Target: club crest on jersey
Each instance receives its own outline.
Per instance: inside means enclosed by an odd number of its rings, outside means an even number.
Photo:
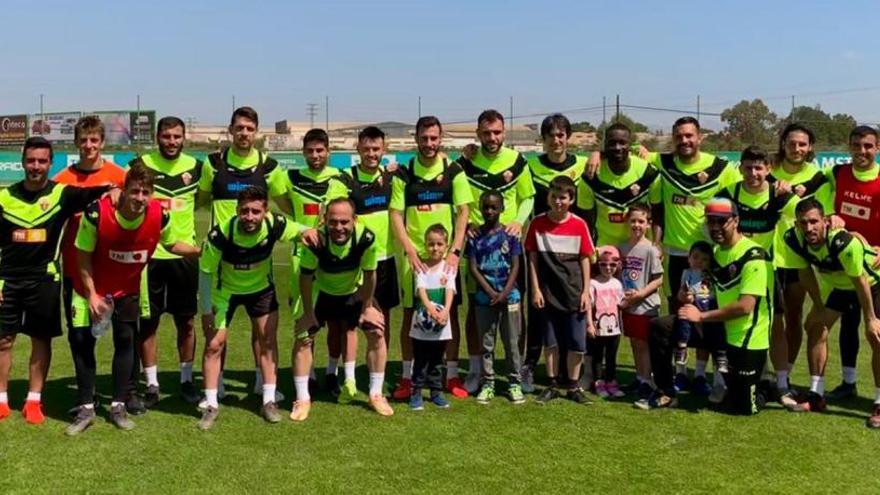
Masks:
[[[509,241],[505,239],[502,244],[500,248],[500,252],[503,254],[507,254],[510,250]]]
[[[708,174],[704,171],[700,171],[696,176],[697,180],[701,183],[699,184],[705,184],[705,183],[708,179]]]
[[[108,254],[110,259],[119,263],[130,264],[139,264],[146,263],[148,256],[147,250],[125,251],[121,251],[109,250]]]
[[[801,184],[794,187],[793,191],[797,196],[801,197],[805,194],[806,190],[805,186]]]
[[[38,203],[38,204],[42,211],[46,211],[49,207],[49,202],[47,198],[41,198]]]
[[[439,174],[435,179],[435,181],[437,184],[441,184],[443,181],[443,174]]]
[[[502,179],[506,182],[504,183],[509,183],[513,178],[513,172],[509,170],[506,170],[502,175]]]
[[[189,185],[192,181],[192,175],[188,172],[186,172],[181,175],[181,179],[184,184],[185,185]]]
[[[736,276],[737,272],[737,268],[736,264],[731,264],[728,268],[729,273],[731,277],[732,277]]]
[[[265,238],[258,244],[262,247],[266,246],[268,242],[268,238]]]
[[[641,189],[641,188],[637,183],[633,183],[629,188],[632,195],[634,196],[638,195]]]

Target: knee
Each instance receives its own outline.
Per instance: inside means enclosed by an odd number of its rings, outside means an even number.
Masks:
[[[210,357],[219,356],[222,352],[225,346],[225,339],[218,335],[209,341],[206,345],[205,350],[205,354]]]
[[[372,330],[365,333],[369,346],[373,348],[380,346],[384,346],[384,335],[382,331],[378,330]]]

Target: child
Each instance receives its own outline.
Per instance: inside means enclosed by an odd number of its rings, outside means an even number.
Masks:
[[[425,243],[428,258],[422,262],[428,267],[425,272],[418,273],[416,280],[418,299],[415,303],[415,311],[410,333],[412,339],[414,358],[412,381],[412,391],[409,404],[413,411],[423,410],[423,401],[421,389],[426,386],[430,389],[430,401],[440,408],[449,408],[449,403],[442,395],[442,363],[447,343],[452,337],[449,313],[455,293],[455,274],[447,274],[445,259],[448,246],[448,232],[442,224],[434,224],[426,230]]]
[[[592,277],[590,283],[591,299],[593,303],[593,321],[595,326],[588,331],[588,352],[591,358],[592,373],[597,379],[604,358],[605,366],[603,376],[596,380],[594,385],[596,394],[603,398],[614,397],[619,398],[625,395],[619,388],[616,379],[616,360],[621,334],[620,305],[624,297],[623,284],[615,277],[620,261],[619,251],[614,246],[603,246],[598,249],[598,273]]]
[[[532,304],[539,313],[538,320],[545,324],[545,339],[547,374],[551,383],[536,400],[543,404],[559,397],[558,387],[562,386],[567,389],[567,397],[577,403],[584,404],[590,402],[578,384],[583,356],[586,350],[586,332],[591,323],[590,286],[590,259],[594,250],[587,223],[569,212],[575,197],[575,184],[571,178],[560,175],[549,182],[547,200],[550,211],[535,217],[531,223],[526,237],[525,246],[529,256],[529,276],[533,288]],[[562,370],[564,378],[558,379],[558,366],[560,353],[566,353],[567,370]]]
[[[508,391],[511,402],[522,405],[525,401],[520,381],[521,360],[519,346],[519,339],[521,327],[520,294],[516,282],[520,266],[521,245],[517,237],[506,232],[505,227],[498,221],[504,209],[503,197],[497,190],[488,190],[480,197],[480,205],[484,222],[475,237],[468,240],[467,251],[470,272],[477,283],[477,290],[474,298],[477,322],[482,350],[481,387],[476,399],[478,403],[487,404],[494,396],[494,355],[496,335],[500,329],[508,370]]]
[[[651,209],[647,204],[637,203],[628,208],[625,216],[630,228],[630,239],[621,248],[623,259],[623,277],[624,299],[621,304],[623,311],[623,327],[624,335],[629,338],[636,368],[636,392],[640,398],[647,398],[653,390],[651,383],[651,367],[648,341],[650,320],[658,316],[661,303],[658,291],[663,282],[663,268],[660,251],[646,236],[652,226]]]
[[[712,248],[707,242],[699,241],[691,247],[688,257],[689,268],[682,272],[681,284],[677,298],[683,304],[693,304],[701,311],[707,311],[714,297],[707,269],[712,256]],[[688,354],[688,344],[691,334],[695,328],[693,323],[676,318],[675,325],[675,336],[677,343],[675,354],[675,364],[679,366],[686,366]]]

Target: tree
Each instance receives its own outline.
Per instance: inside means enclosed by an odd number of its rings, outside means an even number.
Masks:
[[[597,136],[601,137],[604,136],[605,129],[610,125],[618,122],[625,125],[630,128],[631,132],[635,133],[638,132],[649,132],[648,127],[644,124],[636,121],[623,113],[620,113],[619,116],[612,117],[611,123],[603,121],[596,130]]]
[[[787,118],[782,121],[783,126],[793,123],[799,123],[812,130],[816,138],[816,145],[826,148],[846,146],[849,133],[857,124],[855,118],[847,114],[836,114],[832,116],[822,110],[820,105],[814,107],[802,106],[795,107]]]
[[[597,128],[587,121],[572,123],[572,132],[595,132]]]
[[[761,145],[765,146],[773,144],[776,140],[778,119],[775,113],[771,112],[764,102],[758,98],[751,101],[743,100],[732,107],[724,110],[721,114],[721,121],[727,123],[727,130],[722,134],[728,134],[727,139],[732,146],[736,140],[740,143]]]

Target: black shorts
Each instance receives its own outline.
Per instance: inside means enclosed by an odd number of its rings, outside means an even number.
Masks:
[[[190,317],[194,316],[197,312],[198,272],[198,261],[190,258],[181,258],[177,259],[151,259],[148,266],[148,281],[150,304],[150,319],[158,319],[162,313],[168,313],[175,316]]]
[[[358,297],[356,293],[345,295],[331,295],[320,291],[317,296],[314,308],[315,316],[320,326],[324,326],[329,321],[341,321],[345,323],[348,329],[356,327],[359,321],[363,308],[363,303]]]
[[[139,294],[136,294],[114,299],[114,319],[125,322],[138,322],[141,314],[140,299]]]
[[[832,289],[825,301],[825,307],[840,313],[845,314],[853,312],[861,317],[861,306],[856,293],[854,290],[850,290]],[[880,283],[871,287],[871,297],[873,301],[875,316],[880,315],[880,306],[877,305],[880,303]]]
[[[400,292],[398,282],[398,275],[396,266],[396,262],[394,258],[389,258],[379,262],[376,271],[376,284],[374,297],[379,307],[384,310],[389,311],[400,304]]]
[[[231,322],[235,312],[239,306],[243,306],[247,314],[250,318],[254,318],[267,315],[278,310],[279,307],[274,286],[272,285],[263,290],[255,293],[242,295],[238,294],[231,295],[227,304],[225,316],[225,322],[228,327]]]
[[[566,312],[552,308],[546,307],[540,310],[540,319],[544,325],[544,343],[547,348],[559,347],[561,352],[575,352],[582,353],[586,352],[586,313]]]
[[[2,288],[2,303],[0,303],[0,335],[6,335],[23,333],[32,337],[47,339],[62,336],[61,319],[61,282],[49,276],[43,279],[33,280],[4,281]]]

